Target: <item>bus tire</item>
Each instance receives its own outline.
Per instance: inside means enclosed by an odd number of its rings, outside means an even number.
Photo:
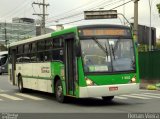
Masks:
[[[22,76],[19,76],[18,79],[18,87],[20,92],[23,93],[24,91],[23,85]]]
[[[56,100],[61,103],[64,103],[65,101],[65,96],[63,94],[63,89],[62,84],[60,80],[57,80],[55,86],[55,92]]]
[[[104,99],[102,100],[109,102],[113,100],[114,96],[106,96],[101,98]]]
[[[0,75],[2,75],[2,72],[0,72]]]

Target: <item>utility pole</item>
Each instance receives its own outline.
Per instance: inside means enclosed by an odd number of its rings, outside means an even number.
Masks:
[[[49,4],[45,4],[45,0],[43,0],[43,3],[40,3],[34,2],[33,1],[32,6],[33,4],[38,5],[43,7],[43,13],[38,14],[36,13],[35,13],[32,15],[37,15],[42,17],[41,28],[41,34],[45,34],[46,33],[45,30],[45,17],[50,14],[46,14],[46,7],[50,5]]]
[[[138,1],[140,0],[134,0],[134,38],[135,42],[138,42]]]
[[[123,14],[125,17],[125,0],[123,0],[123,5],[124,3],[123,10]],[[125,26],[125,19],[123,19],[123,22]]]
[[[151,25],[151,12],[152,4],[150,0],[149,0],[149,4],[150,12],[150,21],[149,34],[149,51],[151,51],[152,47],[152,38]]]

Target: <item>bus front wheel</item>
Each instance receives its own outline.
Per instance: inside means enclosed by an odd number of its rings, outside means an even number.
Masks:
[[[62,84],[60,80],[58,80],[57,82],[56,80],[55,88],[55,92],[56,100],[59,102],[64,103],[65,101],[65,96],[63,95],[63,91]]]
[[[101,98],[104,99],[102,100],[109,102],[113,100],[114,96],[106,96]]]
[[[18,86],[19,90],[21,93],[24,92],[23,84],[22,77],[20,75],[18,78]]]

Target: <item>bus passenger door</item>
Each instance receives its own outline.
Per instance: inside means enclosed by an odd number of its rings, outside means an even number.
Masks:
[[[75,95],[75,81],[76,75],[75,77],[76,72],[75,74],[76,70],[75,71],[76,67],[76,63],[75,60],[76,62],[75,58],[76,60],[75,56],[74,45],[73,45],[75,40],[73,39],[75,38],[68,38],[70,39],[65,39],[65,59],[64,57],[65,61],[64,59],[65,63],[65,71],[66,87],[67,95]]]
[[[10,60],[11,64],[11,69],[9,69],[10,71],[10,80],[14,86],[15,84],[15,77],[16,63],[16,50],[14,49],[12,49],[10,56],[11,54],[11,62]]]

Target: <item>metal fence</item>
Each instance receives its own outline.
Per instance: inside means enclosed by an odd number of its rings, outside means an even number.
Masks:
[[[156,51],[144,52],[139,52],[139,67],[140,77],[141,79],[152,80],[160,80],[160,50]]]

